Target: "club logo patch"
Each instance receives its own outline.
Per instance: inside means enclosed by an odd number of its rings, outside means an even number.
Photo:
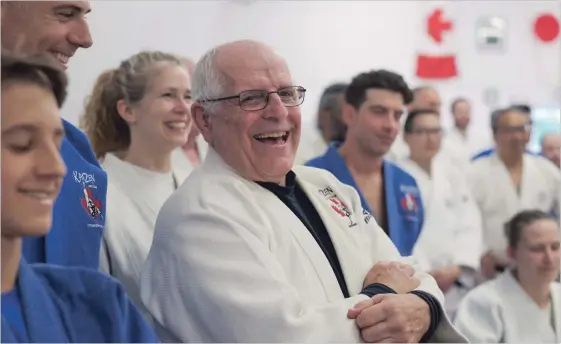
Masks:
[[[73,171],[74,181],[80,185],[81,192],[80,197],[80,202],[82,207],[88,216],[92,219],[93,223],[89,223],[87,227],[103,227],[104,220],[103,219],[103,208],[100,200],[96,197],[97,189],[95,182],[95,178],[93,174],[76,172],[78,171]]]
[[[329,187],[322,189],[318,192],[327,199],[330,204],[331,209],[337,214],[348,221],[348,227],[351,228],[357,225],[353,218],[353,215],[348,206],[341,200],[338,197],[333,190]]]

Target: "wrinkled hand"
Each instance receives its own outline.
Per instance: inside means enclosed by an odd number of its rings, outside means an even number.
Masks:
[[[497,261],[496,260],[494,256],[489,252],[487,252],[481,259],[481,270],[484,277],[488,279],[494,278],[496,274],[496,269],[495,269]]]
[[[397,262],[379,262],[374,265],[367,274],[363,284],[363,288],[370,284],[377,283],[383,284],[391,288],[399,294],[406,293],[414,290],[419,286],[420,282],[417,278],[413,276],[415,272],[411,266]]]
[[[448,268],[437,269],[430,272],[430,273],[435,279],[440,289],[444,292],[448,291],[453,285],[462,273],[462,269],[458,266],[446,267]]]
[[[419,343],[421,339],[429,329],[431,320],[430,309],[427,303],[419,297],[413,294],[379,294],[368,300],[362,301],[349,310],[347,316],[351,319],[356,319],[356,323],[360,330],[362,338],[365,342],[374,343]]]

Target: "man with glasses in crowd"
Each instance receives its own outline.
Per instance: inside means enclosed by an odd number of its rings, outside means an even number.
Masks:
[[[367,341],[417,342],[422,339],[427,341],[466,342],[454,329],[442,309],[443,296],[432,277],[407,264],[411,259],[403,258],[369,213],[362,208],[359,197],[353,189],[339,182],[328,172],[304,166],[292,167],[299,142],[301,126],[300,108],[306,91],[302,86],[294,86],[286,62],[265,45],[252,41],[238,41],[217,47],[205,54],[197,64],[193,76],[193,119],[210,147],[204,162],[164,205],[157,220],[153,244],[141,275],[141,298],[153,317],[157,331],[163,341],[184,342],[354,342]]]
[[[526,138],[526,146],[530,141],[532,130],[532,115],[531,117],[532,110],[529,105],[521,104],[510,105],[510,109],[514,109],[522,113],[527,116],[528,122],[528,128]],[[472,161],[476,160],[480,158],[488,156],[496,152],[496,147],[490,147],[492,148],[485,149],[479,152],[471,158]],[[498,109],[491,113],[491,117],[494,117],[493,113],[499,113],[505,109]],[[527,149],[526,150],[527,153],[534,154],[534,153]]]
[[[472,193],[480,211],[483,221],[483,240],[484,248],[481,263],[484,276],[490,278],[507,267],[508,261],[506,255],[506,242],[503,229],[506,222],[519,211],[526,209],[535,209],[554,214],[559,214],[559,198],[561,194],[561,176],[553,164],[542,157],[527,152],[526,147],[531,129],[531,122],[527,112],[519,107],[514,106],[506,109],[495,111],[491,118],[491,126],[496,147],[494,153],[477,158],[473,163],[470,178]]]

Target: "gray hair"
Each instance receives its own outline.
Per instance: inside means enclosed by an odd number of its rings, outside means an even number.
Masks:
[[[195,101],[200,101],[218,98],[222,96],[227,84],[225,76],[217,67],[216,58],[219,48],[213,48],[205,53],[196,64],[191,78],[192,86],[191,94]],[[217,104],[213,102],[203,103],[202,104],[206,111],[211,111]]]

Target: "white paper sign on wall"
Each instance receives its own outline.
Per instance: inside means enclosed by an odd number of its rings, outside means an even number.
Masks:
[[[495,52],[504,53],[506,49],[507,31],[507,21],[503,18],[498,16],[482,17],[476,23],[476,43],[478,51],[487,52]]]

